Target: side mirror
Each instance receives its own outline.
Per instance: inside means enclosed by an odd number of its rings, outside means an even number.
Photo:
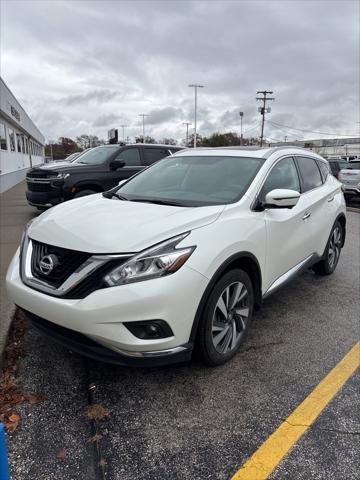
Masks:
[[[118,184],[119,187],[127,181],[127,179],[122,179],[124,180],[120,180]]]
[[[293,208],[297,204],[300,197],[300,193],[294,190],[286,189],[274,189],[268,193],[265,197],[265,203],[264,208]]]
[[[116,170],[125,166],[125,162],[121,160],[115,159],[111,161],[109,165],[111,170]]]

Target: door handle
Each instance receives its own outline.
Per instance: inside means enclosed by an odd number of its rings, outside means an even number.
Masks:
[[[330,197],[326,200],[329,202],[329,203],[333,201],[334,200],[334,196]]]
[[[306,212],[304,216],[303,215],[302,220],[304,220],[308,219],[311,215],[311,213],[310,212]]]

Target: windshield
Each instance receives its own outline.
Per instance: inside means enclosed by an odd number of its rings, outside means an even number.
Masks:
[[[118,147],[108,146],[104,147],[96,147],[84,153],[74,160],[72,163],[77,164],[75,163],[84,164],[95,165],[102,164],[108,160],[111,155],[115,152]]]
[[[79,158],[80,153],[79,152],[75,152],[77,153],[74,153],[65,158],[65,160],[69,162],[73,162],[78,156]]]
[[[242,197],[251,183],[263,163],[263,159],[239,157],[207,156],[168,157],[158,162],[135,177],[119,188],[117,192],[129,200],[171,204],[185,206],[197,206],[233,203]]]

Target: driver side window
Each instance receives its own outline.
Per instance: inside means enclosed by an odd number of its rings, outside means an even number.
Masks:
[[[125,164],[125,166],[141,166],[140,154],[138,148],[127,148],[129,149],[122,150],[116,158],[116,160],[123,161]]]
[[[259,198],[262,203],[265,199],[266,194],[275,189],[287,189],[294,190],[300,193],[300,184],[298,175],[296,167],[292,158],[288,157],[280,161],[273,167],[268,176],[261,190]]]

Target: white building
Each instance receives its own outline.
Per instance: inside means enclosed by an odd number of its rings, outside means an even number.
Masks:
[[[278,142],[270,144],[273,146],[279,146],[294,145],[307,148],[325,157],[332,157],[336,156],[360,158],[360,137],[348,137],[346,138],[325,139],[305,140],[298,140],[286,143],[284,142]]]
[[[0,77],[0,193],[4,192],[25,178],[26,172],[30,167],[43,163],[44,159],[44,147],[45,139],[5,83]]]

